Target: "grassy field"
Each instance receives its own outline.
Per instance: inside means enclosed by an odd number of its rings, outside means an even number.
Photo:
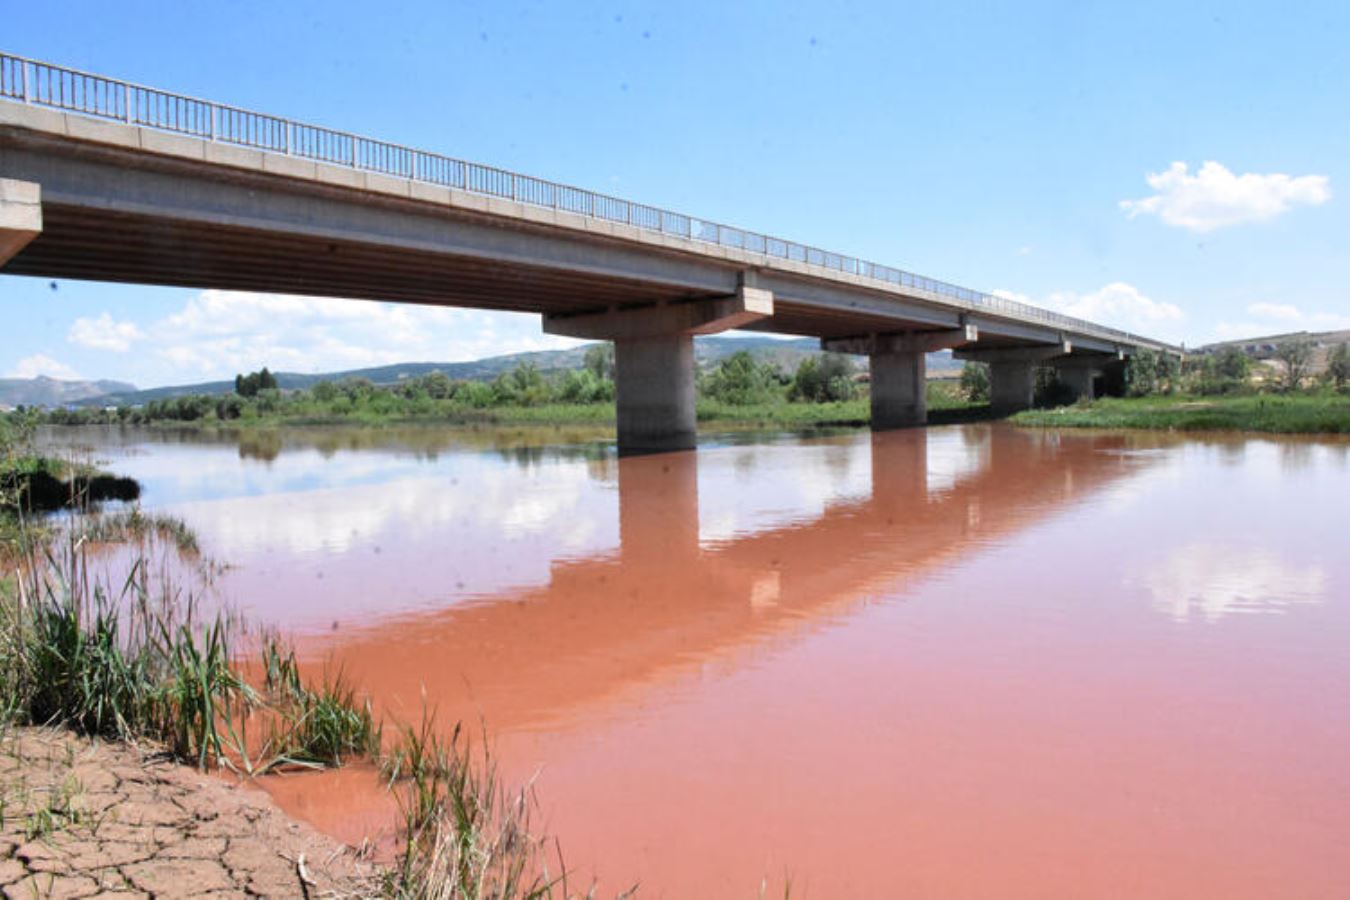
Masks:
[[[1040,427],[1119,428],[1192,431],[1247,431],[1273,433],[1350,433],[1350,395],[1330,392],[1305,394],[1270,394],[1210,397],[1180,396],[1160,396],[1136,398],[1104,398],[1093,402],[1052,409],[1024,411],[1010,420],[1019,425]]]

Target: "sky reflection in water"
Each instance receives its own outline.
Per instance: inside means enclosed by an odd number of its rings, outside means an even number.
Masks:
[[[507,767],[521,778],[534,774],[572,863],[600,875],[605,890],[639,879],[658,896],[746,896],[784,870],[810,895],[1073,896],[1335,896],[1350,874],[1339,836],[1350,830],[1347,583],[1343,501],[1350,493],[1350,443],[1333,441],[1043,433],[988,425],[891,433],[726,441],[698,452],[618,461],[603,443],[526,450],[499,436],[428,430],[351,435],[282,433],[260,448],[132,433],[105,441],[99,454],[146,483],[145,504],[185,516],[209,553],[237,565],[221,585],[250,615],[296,633],[306,659],[343,666],[392,720],[416,717],[425,698],[445,720],[488,721]],[[377,797],[341,774],[272,785],[283,805],[351,841],[383,825]]]

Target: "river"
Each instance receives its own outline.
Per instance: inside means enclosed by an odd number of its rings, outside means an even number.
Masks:
[[[545,819],[577,872],[598,878],[602,897],[637,882],[644,897],[778,896],[836,897],[1347,897],[1350,880],[1350,441],[1329,439],[1046,432],[983,424],[873,434],[711,436],[694,452],[618,460],[603,436],[586,432],[431,428],[282,430],[249,435],[106,429],[47,430],[42,441],[85,451],[143,484],[143,506],[181,516],[197,531],[204,552],[231,565],[215,584],[224,601],[292,636],[310,666],[341,667],[388,721],[414,720],[430,705],[445,728],[457,720],[485,723],[509,777],[535,780]],[[268,781],[284,808],[351,843],[390,827],[390,811],[361,769]]]

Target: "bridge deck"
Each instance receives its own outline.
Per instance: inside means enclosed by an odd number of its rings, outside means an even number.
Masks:
[[[1176,352],[1173,347],[1132,334],[840,254],[530,177],[0,53],[0,176],[42,185],[44,231],[4,269],[17,274],[313,294],[501,309],[557,315],[728,296],[748,270],[775,296],[774,315],[750,327],[768,331],[832,338],[873,333],[978,326],[981,347],[1071,340],[1078,348],[1111,352],[1146,347]]]

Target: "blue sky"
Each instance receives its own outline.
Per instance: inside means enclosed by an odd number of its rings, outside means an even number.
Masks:
[[[1350,327],[1350,115],[1350,8],[1341,3],[623,3],[109,3],[0,1],[0,49],[560,180],[826,247],[1190,344],[1225,336]],[[551,346],[534,317],[61,281],[0,277],[6,324],[0,343],[0,373],[122,378],[144,386],[225,376],[256,366],[314,372],[401,360],[448,360]]]

